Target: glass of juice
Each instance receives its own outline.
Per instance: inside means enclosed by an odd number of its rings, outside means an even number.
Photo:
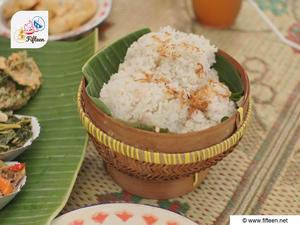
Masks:
[[[222,29],[228,28],[234,24],[236,17],[237,17],[241,7],[242,1],[243,0],[192,0],[193,2],[193,6],[195,14],[197,19],[201,24],[217,28],[224,28]]]

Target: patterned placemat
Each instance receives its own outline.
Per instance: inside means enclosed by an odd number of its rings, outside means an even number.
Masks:
[[[182,197],[163,201],[147,200],[122,191],[113,181],[106,172],[102,162],[92,144],[88,148],[87,154],[72,194],[63,213],[83,206],[107,202],[130,202],[155,205],[182,214],[203,225],[221,225],[229,223],[229,215],[234,214],[300,214],[300,101],[300,56],[298,52],[283,44],[265,24],[251,5],[245,0],[236,24],[230,30],[216,30],[200,26],[194,19],[186,1],[178,0],[153,1],[115,0],[112,13],[108,21],[110,27],[105,33],[100,35],[102,46],[121,36],[136,29],[147,26],[155,30],[161,26],[170,24],[184,31],[203,34],[219,47],[234,56],[245,68],[250,75],[252,96],[254,103],[254,117],[243,139],[233,153],[215,166],[210,169],[209,174],[202,185],[195,191]],[[292,40],[300,42],[300,5],[298,0],[255,0],[283,34]]]

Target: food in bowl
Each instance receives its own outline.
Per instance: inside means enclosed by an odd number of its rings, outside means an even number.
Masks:
[[[112,75],[110,80],[101,88],[99,98],[108,108],[113,117],[130,123],[139,123],[154,126],[156,131],[165,130],[174,133],[184,133],[203,130],[218,124],[230,117],[236,112],[237,105],[231,98],[232,93],[226,85],[219,81],[218,73],[212,66],[216,62],[215,55],[218,49],[202,36],[180,32],[175,30],[170,27],[164,27],[158,32],[151,32],[142,36],[128,48],[124,61],[119,67],[118,72]]]
[[[3,197],[8,196],[14,193],[19,191],[22,180],[24,180],[25,176],[25,164],[23,163],[9,163],[7,164],[1,161],[0,162],[0,200],[2,196]]]
[[[13,160],[21,154],[32,145],[32,144],[38,137],[40,133],[41,128],[37,118],[33,116],[29,116],[13,114],[11,112],[7,113],[0,112],[0,160],[9,161]]]
[[[25,165],[24,163],[14,162],[5,162],[5,163],[0,160],[0,210],[4,207],[11,201],[13,200],[16,195],[20,192],[22,187],[25,185],[26,181],[25,169]]]
[[[122,66],[129,52],[129,48],[151,32],[147,27],[136,31],[125,36],[100,51],[87,61],[83,68],[84,77],[81,83],[78,94],[78,105],[81,120],[97,150],[102,157],[112,178],[126,191],[146,198],[165,199],[180,196],[195,189],[204,180],[208,169],[233,151],[243,135],[249,121],[251,106],[249,98],[250,88],[249,80],[246,72],[234,58],[222,50],[212,50],[216,62],[208,68],[216,70],[219,80],[228,87],[231,93],[228,102],[232,101],[234,105],[232,115],[228,118],[220,116],[222,122],[210,128],[194,132],[178,133],[155,133],[152,125],[151,129],[140,126],[145,124],[134,124],[123,121],[114,116],[110,107],[101,98],[103,86],[113,80],[116,74],[120,73]],[[121,82],[118,91],[123,90],[123,95],[127,95],[128,90],[124,88],[125,84]],[[150,64],[151,56],[148,61],[144,61],[139,64],[135,63],[132,67],[141,67],[141,64]],[[142,83],[148,83],[149,76],[142,77]],[[144,92],[137,92],[134,97],[145,96]],[[190,71],[182,69],[183,78],[190,78],[183,74]],[[140,50],[145,52],[150,45]],[[175,57],[167,60],[171,61],[178,57],[176,53]],[[159,60],[153,63],[161,64]],[[176,67],[174,73],[180,69]],[[117,93],[115,97],[121,97]],[[132,81],[125,76],[126,80]],[[158,52],[154,47],[153,51]],[[154,79],[150,75],[150,80]]]
[[[0,113],[0,153],[6,152],[22,147],[33,135],[31,118],[29,117],[19,117],[19,118],[12,114],[8,114],[1,112]]]
[[[24,1],[16,0],[10,0],[5,2],[2,9],[4,18],[8,23],[13,15],[18,11],[23,10],[47,10],[49,14],[49,34],[53,35],[55,34],[59,34],[73,30],[79,27],[85,23],[92,18],[95,14],[97,10],[97,4],[96,0],[39,0],[29,0]]]
[[[29,100],[39,89],[42,83],[41,78],[41,73],[36,63],[33,58],[27,56],[26,51],[19,52],[13,53],[7,58],[0,56],[0,110],[16,110],[21,108],[26,105]]]

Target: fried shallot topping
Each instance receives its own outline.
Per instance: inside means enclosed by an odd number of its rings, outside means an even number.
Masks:
[[[155,77],[153,74],[149,74],[145,73],[144,76],[144,78],[137,80],[144,83],[162,83],[166,84],[169,83],[169,80],[167,79],[163,76],[162,75],[160,76]]]

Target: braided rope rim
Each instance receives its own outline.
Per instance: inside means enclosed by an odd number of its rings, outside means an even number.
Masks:
[[[192,152],[184,153],[163,153],[152,150],[144,150],[131,146],[119,141],[108,135],[100,129],[96,127],[88,117],[84,111],[81,105],[81,91],[83,84],[82,80],[81,82],[77,97],[77,103],[81,121],[86,130],[90,134],[99,142],[105,146],[109,148],[110,151],[116,152],[121,154],[132,159],[149,163],[169,165],[178,165],[195,163],[212,158],[220,154],[225,152],[237,144],[242,137],[244,133],[246,127],[249,122],[251,115],[251,100],[249,101],[249,105],[247,115],[245,121],[243,121],[243,117],[244,116],[240,115],[241,122],[242,124],[238,130],[228,138],[218,144],[209,147],[204,149],[197,150]],[[238,111],[243,111],[243,108],[239,108]]]

